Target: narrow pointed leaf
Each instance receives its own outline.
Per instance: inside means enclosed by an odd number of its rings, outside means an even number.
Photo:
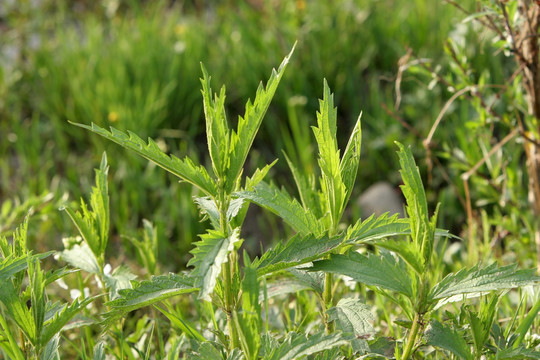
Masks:
[[[190,158],[180,159],[173,155],[170,156],[163,152],[153,140],[149,139],[148,144],[132,132],[125,133],[113,128],[109,131],[94,124],[90,126],[82,124],[78,124],[74,123],[74,125],[90,130],[122,146],[135,152],[141,156],[155,163],[162,168],[183,180],[197,187],[207,195],[211,196],[216,193],[216,187],[215,183],[210,177],[208,173],[204,167],[195,165]]]
[[[461,359],[472,360],[473,357],[469,348],[462,335],[447,327],[435,320],[433,320],[427,328],[424,336],[427,344],[449,351]]]
[[[37,259],[41,260],[49,256],[55,252],[50,250],[50,252],[42,253],[34,255],[23,255],[17,257],[13,255],[0,260],[0,284],[12,278],[16,274],[27,269],[28,261],[33,261]]]
[[[59,347],[59,339],[60,339],[59,335],[56,335],[48,342],[43,351],[40,358],[42,360],[51,360],[60,359],[58,351]]]
[[[94,225],[92,216],[86,216],[86,214],[90,214],[86,209],[86,204],[81,199],[81,203],[83,212],[76,211],[76,212],[69,208],[63,208],[67,213],[76,227],[84,241],[89,247],[94,254],[100,254],[100,245],[99,236]]]
[[[309,209],[305,209],[300,205],[296,199],[291,198],[284,189],[280,190],[273,184],[268,184],[264,182],[260,182],[257,186],[255,186],[253,191],[244,191],[236,192],[234,195],[251,201],[277,215],[293,228],[297,232],[303,234],[322,234],[322,229],[317,219]]]
[[[472,294],[480,294],[496,290],[509,289],[534,284],[540,282],[540,277],[536,276],[534,269],[528,270],[517,270],[517,265],[509,265],[500,268],[494,263],[486,267],[481,268],[477,265],[469,269],[463,269],[458,272],[447,275],[444,279],[434,286],[427,298],[433,302],[437,300],[463,295]]]
[[[328,236],[317,237],[310,235],[303,236],[299,235],[295,235],[286,244],[278,243],[275,247],[264,253],[262,257],[254,261],[254,264],[257,268],[258,275],[261,276],[300,265],[308,263],[317,259],[323,258],[328,253],[342,245],[342,237],[326,237]]]
[[[31,343],[36,347],[38,340],[38,333],[37,335],[34,321],[31,312],[21,298],[10,280],[0,282],[0,300],[6,308],[6,312],[16,323],[20,329],[26,336]]]
[[[111,323],[116,319],[126,313],[140,308],[154,304],[174,296],[194,292],[200,290],[194,284],[194,280],[190,277],[182,275],[172,274],[169,275],[155,276],[150,280],[144,281],[134,286],[133,289],[125,289],[119,291],[119,298],[106,304],[113,310],[105,315],[105,324]]]
[[[262,181],[272,167],[276,164],[278,160],[276,159],[271,163],[266,165],[261,169],[257,168],[254,173],[251,177],[247,177],[245,181],[245,190],[252,191],[254,187]]]
[[[227,161],[228,159],[230,135],[227,123],[224,103],[225,101],[225,87],[222,87],[219,96],[216,94],[214,99],[210,83],[210,78],[204,66],[201,63],[201,68],[203,75],[203,80],[201,78],[204,110],[206,122],[206,131],[208,147],[213,169],[216,177],[220,178],[224,176],[228,165]]]
[[[308,271],[304,269],[298,268],[294,268],[287,271],[292,274],[300,283],[305,285],[320,294],[322,294],[324,289],[324,273],[320,272],[314,272]]]
[[[346,194],[347,190],[341,176],[340,161],[340,152],[337,146],[336,134],[337,126],[337,110],[334,106],[333,101],[333,97],[326,81],[324,79],[323,90],[323,98],[320,102],[320,109],[317,115],[317,127],[313,127],[313,131],[319,148],[319,157],[318,161],[321,172],[321,189],[324,196],[333,226],[337,226],[340,220],[345,204]]]
[[[367,256],[362,255],[352,250],[348,255],[341,255],[331,254],[330,259],[314,262],[313,266],[310,270],[317,271],[321,271],[349,276],[356,281],[367,285],[374,286],[401,293],[411,298],[413,292],[410,278],[403,262],[393,257],[390,253],[386,252],[379,256],[371,254]]]
[[[351,133],[351,134],[347,145],[342,157],[340,164],[340,168],[341,178],[345,188],[345,196],[343,202],[344,207],[348,202],[353,189],[357,175],[361,151],[361,113]]]
[[[193,266],[192,276],[196,278],[194,286],[201,288],[199,298],[209,300],[209,296],[213,291],[216,284],[217,278],[221,271],[222,265],[228,261],[228,254],[233,250],[236,243],[240,241],[238,228],[230,236],[226,237],[220,232],[211,230],[206,234],[200,236],[202,241],[195,243],[196,248],[191,251],[193,258],[189,261],[188,266]]]
[[[66,305],[57,312],[51,319],[47,321],[44,325],[43,331],[40,338],[40,342],[43,344],[47,344],[54,336],[61,332],[68,322],[71,320],[79,313],[89,304],[95,299],[91,297],[88,297],[80,301],[77,299],[73,301],[70,305]]]
[[[351,338],[344,337],[341,333],[335,333],[327,335],[323,333],[319,333],[308,337],[302,334],[294,333],[290,333],[282,344],[267,357],[268,360],[292,360],[333,348],[338,346],[347,345]]]
[[[399,255],[402,259],[414,269],[418,275],[421,275],[423,268],[423,259],[421,255],[420,249],[417,248],[417,244],[411,241],[399,240],[395,240],[387,240],[375,241],[374,244],[378,246],[394,252]]]
[[[104,360],[106,359],[105,355],[105,342],[101,341],[94,346],[93,351],[93,360]]]
[[[239,117],[237,131],[232,133],[230,144],[231,149],[230,162],[227,173],[226,191],[230,193],[233,189],[234,184],[236,180],[240,175],[249,151],[272,99],[285,70],[296,45],[295,43],[290,53],[284,58],[277,71],[273,70],[265,88],[262,84],[259,85],[253,105],[249,100],[246,105],[244,117]]]
[[[352,227],[347,230],[346,238],[348,243],[358,243],[371,241],[383,238],[406,234],[410,233],[410,225],[408,219],[397,218],[397,215],[390,216],[386,213],[378,217],[372,215],[363,221],[359,221]]]
[[[109,232],[109,207],[108,184],[107,179],[108,169],[106,153],[104,151],[99,169],[96,169],[96,178],[95,180],[96,184],[93,188],[90,200],[91,207],[95,215],[96,228],[98,233],[99,245],[97,254],[104,254],[108,242]]]

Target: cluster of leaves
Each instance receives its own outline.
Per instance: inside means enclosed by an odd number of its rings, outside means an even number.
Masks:
[[[71,271],[63,269],[49,274],[41,272],[38,260],[50,254],[33,255],[26,250],[24,228],[15,234],[12,246],[3,238],[0,299],[14,326],[2,319],[3,340],[0,345],[7,356],[17,358],[29,354],[46,359],[58,359],[59,334],[76,315],[85,313],[91,317],[84,325],[99,323],[104,338],[97,342],[86,325],[84,341],[92,346],[94,359],[104,359],[106,352],[122,358],[150,357],[151,350],[160,358],[238,359],[295,359],[311,355],[319,359],[341,359],[354,357],[407,359],[435,352],[471,359],[496,353],[499,358],[540,357],[526,337],[539,310],[540,298],[523,316],[514,336],[499,331],[495,323],[501,291],[537,284],[540,279],[532,270],[519,270],[514,266],[480,265],[445,275],[436,271],[436,242],[449,236],[447,232],[436,228],[438,210],[430,217],[421,177],[410,149],[398,144],[404,195],[407,201],[407,220],[385,215],[360,220],[349,226],[342,224],[342,217],[356,180],[361,146],[360,117],[353,129],[343,154],[337,144],[337,113],[329,87],[325,81],[314,133],[318,148],[319,179],[288,161],[298,189],[299,200],[264,178],[275,162],[255,171],[251,177],[243,177],[243,169],[254,139],[289,61],[292,50],[265,86],[260,85],[253,102],[248,101],[235,131],[229,127],[225,111],[225,88],[215,95],[210,88],[210,78],[203,66],[202,89],[211,171],[189,156],[181,159],[163,152],[152,138],[146,142],[133,133],[91,125],[80,125],[139,154],[197,189],[203,195],[194,199],[211,226],[200,238],[192,252],[189,272],[154,276],[138,283],[126,268],[107,269],[105,254],[109,236],[108,164],[104,154],[88,206],[83,200],[80,211],[65,209],[81,235],[65,241],[66,249],[59,254],[64,261],[95,278],[104,292],[104,304],[99,305],[96,297],[87,296],[61,308],[48,302],[44,287]],[[272,211],[294,230],[295,234],[253,260],[244,250],[242,262],[238,255],[242,241],[240,231],[250,202]],[[398,339],[385,338],[374,325],[375,315],[361,293],[338,285],[347,280],[355,282],[354,289],[369,289],[397,308],[407,319],[396,321],[395,334],[404,334]],[[159,323],[148,328],[145,317],[138,321],[133,334],[126,338],[122,329],[130,312],[149,306],[166,317],[175,331],[167,337],[161,334]],[[133,240],[148,271],[156,271],[156,236],[151,224],[147,222],[144,240]],[[463,305],[460,313],[452,312],[452,304],[478,296],[484,297],[479,310]],[[281,296],[288,296],[284,308],[286,323],[276,325],[274,300]],[[186,319],[186,309],[172,304],[172,298],[187,302],[198,311],[195,320]],[[101,307],[105,314],[92,313],[85,308],[91,303]],[[19,329],[24,336],[21,345],[15,340],[12,329]],[[145,334],[142,340],[131,341],[138,332]],[[25,271],[29,277],[28,286],[22,288]],[[90,280],[79,277],[82,287]],[[155,328],[157,343],[145,339],[154,337]],[[57,309],[47,317],[47,309]]]

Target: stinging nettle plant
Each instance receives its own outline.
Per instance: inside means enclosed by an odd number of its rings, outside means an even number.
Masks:
[[[252,359],[294,359],[318,353],[320,359],[343,358],[358,355],[381,357],[381,353],[371,349],[366,339],[374,335],[373,314],[354,292],[344,297],[336,289],[345,276],[387,298],[408,317],[401,324],[407,334],[402,343],[389,341],[387,347],[396,359],[408,359],[422,352],[422,345],[429,345],[458,357],[473,358],[485,353],[490,326],[473,326],[474,347],[459,337],[456,329],[433,315],[439,307],[490,292],[532,284],[539,280],[532,271],[493,265],[462,270],[442,278],[442,274],[433,274],[435,238],[448,236],[447,232],[436,228],[437,210],[430,218],[422,181],[410,150],[398,144],[404,184],[402,188],[407,201],[408,220],[386,215],[360,220],[349,226],[342,226],[341,220],[357,176],[361,142],[360,117],[355,125],[343,154],[336,141],[336,111],[330,90],[325,80],[314,134],[318,147],[319,180],[314,174],[306,174],[287,159],[298,190],[299,201],[274,184],[263,180],[275,162],[255,171],[251,177],[243,177],[244,165],[257,132],[294,49],[273,72],[266,86],[260,85],[253,103],[247,102],[244,116],[239,116],[237,130],[230,129],[225,112],[225,88],[215,95],[210,88],[210,78],[202,65],[202,89],[211,172],[189,157],[182,159],[165,154],[151,138],[146,142],[133,133],[78,124],[137,153],[197,188],[203,196],[195,198],[202,214],[209,219],[211,226],[195,245],[189,265],[193,269],[185,273],[156,276],[111,293],[103,323],[107,329],[129,312],[150,305],[171,319],[171,312],[157,304],[175,296],[192,293],[209,305],[213,335],[179,320],[184,335],[192,341],[189,347],[195,358]],[[242,242],[240,231],[249,203],[254,203],[275,213],[294,230],[295,235],[252,260],[244,251],[241,267],[238,251]],[[277,293],[312,293],[318,301],[321,317],[308,331],[297,326],[286,334],[275,334],[269,326],[269,297],[273,296]],[[103,274],[103,253],[95,252],[101,242],[87,244],[100,265],[97,272]],[[472,314],[477,324],[489,324],[489,317]],[[93,200],[103,198],[104,186],[96,186]],[[102,220],[86,216],[92,226],[103,224]],[[376,252],[366,252],[362,244],[375,245]],[[225,317],[226,333],[220,327],[219,315]],[[76,224],[86,217],[69,213]],[[180,353],[181,342],[176,342],[171,352]],[[106,173],[106,160],[102,160],[101,174]],[[519,342],[514,349],[526,351]],[[520,330],[526,334],[531,323]]]

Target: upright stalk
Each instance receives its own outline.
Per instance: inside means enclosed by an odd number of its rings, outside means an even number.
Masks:
[[[324,303],[325,307],[325,311],[333,306],[333,286],[334,288],[333,274],[329,272],[325,273],[325,278],[323,298]],[[325,329],[328,334],[333,333],[335,329],[333,322],[329,322],[326,314],[324,318]],[[329,236],[333,236],[335,234],[337,226],[335,225],[335,221],[333,221],[330,228],[329,232]],[[328,254],[328,259],[330,256]]]
[[[235,300],[233,294],[234,260],[235,262],[234,250],[228,254],[228,261],[222,265],[222,273],[224,284],[224,293],[225,311],[227,318],[227,322],[230,340],[230,349],[240,348],[240,343],[237,329],[233,314],[236,310]],[[230,234],[229,229],[229,225],[227,221],[227,210],[229,206],[230,199],[227,195],[222,187],[220,187],[218,204],[220,212],[220,229],[224,237],[228,237]]]
[[[423,319],[423,315],[417,312],[414,318],[411,330],[407,339],[404,351],[401,358],[403,360],[409,359],[411,355],[418,336],[419,331],[421,328],[421,324]]]
[[[324,290],[323,299],[325,307],[325,311],[331,307],[333,303],[332,293],[333,283],[333,274],[329,273],[326,273],[325,276]],[[329,334],[334,332],[334,326],[333,322],[329,322],[325,314],[324,320],[326,332]]]

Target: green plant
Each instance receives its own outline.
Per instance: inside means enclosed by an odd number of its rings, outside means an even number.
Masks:
[[[91,297],[74,300],[71,304],[50,301],[45,292],[46,286],[73,271],[64,268],[46,272],[41,269],[40,261],[53,253],[32,254],[27,247],[27,235],[28,217],[22,224],[14,233],[11,245],[4,236],[0,238],[1,263],[0,268],[0,301],[3,306],[0,316],[0,332],[1,336],[0,347],[6,358],[13,359],[54,359],[58,357],[59,339],[60,333],[67,328],[73,328],[68,323],[90,303],[95,299]],[[20,337],[19,341],[15,340]]]
[[[368,343],[354,338],[371,334],[372,315],[366,306],[357,298],[336,298],[337,284],[335,274],[344,275],[384,296],[398,307],[408,319],[399,323],[408,330],[403,346],[389,343],[398,359],[408,359],[421,352],[422,342],[450,352],[459,357],[472,358],[486,353],[486,332],[493,320],[496,301],[478,313],[470,310],[469,317],[475,347],[472,351],[452,326],[436,319],[436,309],[458,301],[488,293],[533,284],[539,280],[532,270],[517,270],[515,266],[476,266],[443,276],[435,271],[439,259],[434,252],[437,237],[449,235],[436,227],[437,211],[430,218],[422,181],[410,150],[400,145],[399,155],[409,220],[384,215],[378,218],[371,217],[344,228],[339,224],[357,174],[360,148],[360,121],[355,127],[342,157],[336,143],[336,112],[328,86],[324,82],[324,94],[318,115],[318,126],[313,129],[319,148],[320,190],[315,190],[315,175],[302,173],[289,162],[300,196],[299,202],[278,186],[262,181],[273,163],[255,171],[253,176],[241,181],[242,170],[256,133],[289,60],[290,53],[265,86],[260,86],[253,103],[247,102],[245,115],[240,117],[236,132],[229,129],[224,109],[225,88],[214,96],[210,88],[210,80],[204,66],[202,82],[208,144],[213,176],[191,158],[180,159],[163,153],[152,139],[145,142],[133,133],[126,134],[113,128],[108,131],[96,125],[79,125],[132,150],[199,189],[204,196],[194,199],[212,226],[195,245],[189,265],[194,269],[187,273],[157,276],[118,292],[119,297],[105,304],[110,310],[105,316],[104,324],[109,327],[133,310],[152,305],[174,322],[194,342],[186,348],[204,358],[292,358],[317,353],[327,357],[356,353],[365,354],[370,351]],[[242,266],[237,253],[242,241],[239,234],[248,204],[247,200],[270,210],[295,230],[296,234],[286,242],[280,243],[253,260],[244,252]],[[269,328],[269,281],[281,283],[284,275],[290,283],[278,286],[280,293],[295,293],[309,289],[320,302],[321,320],[326,332],[317,331],[317,321],[308,313],[315,311],[308,294],[298,294],[299,307],[286,318],[290,334],[276,337]],[[157,304],[178,295],[198,292],[198,298],[209,302],[209,321],[215,333],[209,338],[183,319],[182,313],[166,305],[162,307]],[[375,244],[380,253],[359,254],[362,244]],[[525,320],[519,330],[526,334],[532,323]],[[314,332],[306,333],[308,318],[314,323]],[[515,350],[525,355],[533,350],[517,346]],[[408,235],[412,240],[386,238]],[[224,316],[227,332],[220,324],[220,316]],[[340,297],[348,292],[340,289]],[[296,316],[304,318],[299,324]]]

